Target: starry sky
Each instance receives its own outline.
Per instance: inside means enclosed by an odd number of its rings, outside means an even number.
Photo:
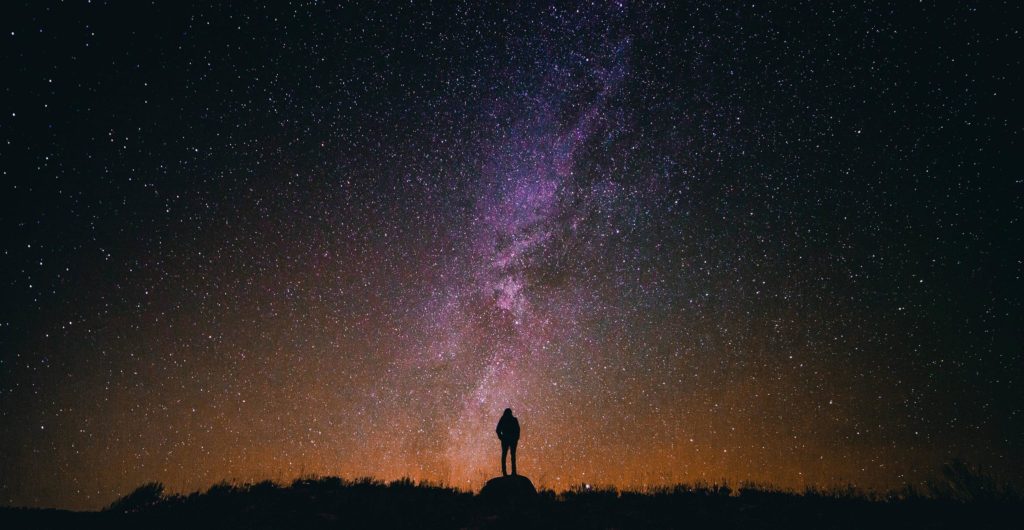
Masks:
[[[1011,481],[1023,478],[1024,311],[1020,95],[1018,2],[596,2],[484,6],[477,2],[288,3],[90,2],[6,2],[0,9],[3,75],[0,123],[0,504],[96,509],[152,479],[186,492],[221,481],[290,480],[302,474],[425,479],[472,490],[500,471],[495,422],[511,406],[522,425],[518,470],[549,489],[589,483],[629,488],[698,480],[761,481],[792,488],[849,484],[882,490],[922,483],[952,458],[963,458]]]

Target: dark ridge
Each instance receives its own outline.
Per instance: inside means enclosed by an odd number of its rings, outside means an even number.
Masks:
[[[0,508],[0,528],[151,528],[155,529],[234,528],[684,528],[873,528],[1001,528],[1023,519],[1024,506],[1019,495],[1005,490],[1002,495],[980,495],[966,502],[962,495],[937,499],[910,489],[897,494],[868,495],[852,489],[785,491],[762,485],[747,485],[737,488],[715,484],[678,485],[637,492],[581,484],[561,493],[541,489],[523,502],[522,492],[530,480],[523,477],[501,477],[478,495],[448,487],[405,479],[388,483],[370,479],[347,480],[336,477],[308,477],[283,485],[268,481],[252,484],[217,483],[205,492],[165,495],[161,483],[146,484],[98,512]],[[510,494],[517,502],[504,502]]]

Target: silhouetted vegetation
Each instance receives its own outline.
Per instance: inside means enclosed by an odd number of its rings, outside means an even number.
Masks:
[[[334,477],[304,477],[285,485],[267,481],[251,484],[217,483],[204,492],[165,495],[163,484],[147,483],[99,512],[11,509],[0,510],[0,526],[7,528],[161,528],[172,529],[215,528],[694,528],[1000,528],[1022,519],[1024,505],[1016,492],[965,464],[956,461],[943,470],[943,481],[929,486],[927,493],[913,489],[881,495],[861,492],[852,487],[788,491],[761,484],[729,485],[700,483],[631,491],[581,484],[561,493],[541,489],[532,502],[507,504],[448,487],[404,479],[388,483],[366,478],[351,480]]]
[[[107,509],[108,511],[125,513],[139,511],[157,504],[163,500],[163,495],[164,487],[162,483],[156,482],[151,482],[141,486],[129,494],[119,499],[110,505]]]
[[[932,481],[928,485],[930,495],[935,498],[951,499],[963,502],[1006,502],[1019,501],[1021,497],[1020,493],[1007,483],[996,479],[991,475],[964,461],[958,459],[943,465],[941,472],[941,480]]]

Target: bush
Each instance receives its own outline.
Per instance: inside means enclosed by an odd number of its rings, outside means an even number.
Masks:
[[[1000,482],[976,466],[971,465],[959,458],[951,462],[944,464],[941,470],[941,481],[929,482],[928,488],[934,497],[953,500],[961,502],[973,502],[977,501],[990,502],[1019,500],[1020,496],[1013,488],[1006,484]]]
[[[109,511],[122,512],[120,513],[136,512],[159,503],[163,497],[164,484],[158,482],[151,482],[143,485],[127,495],[113,502],[107,509]]]

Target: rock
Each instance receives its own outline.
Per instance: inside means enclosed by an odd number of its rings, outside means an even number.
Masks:
[[[537,491],[529,478],[521,475],[508,475],[510,476],[497,477],[490,480],[486,483],[479,493],[479,497],[483,500],[494,502],[521,501],[525,501],[532,500],[537,497]]]

